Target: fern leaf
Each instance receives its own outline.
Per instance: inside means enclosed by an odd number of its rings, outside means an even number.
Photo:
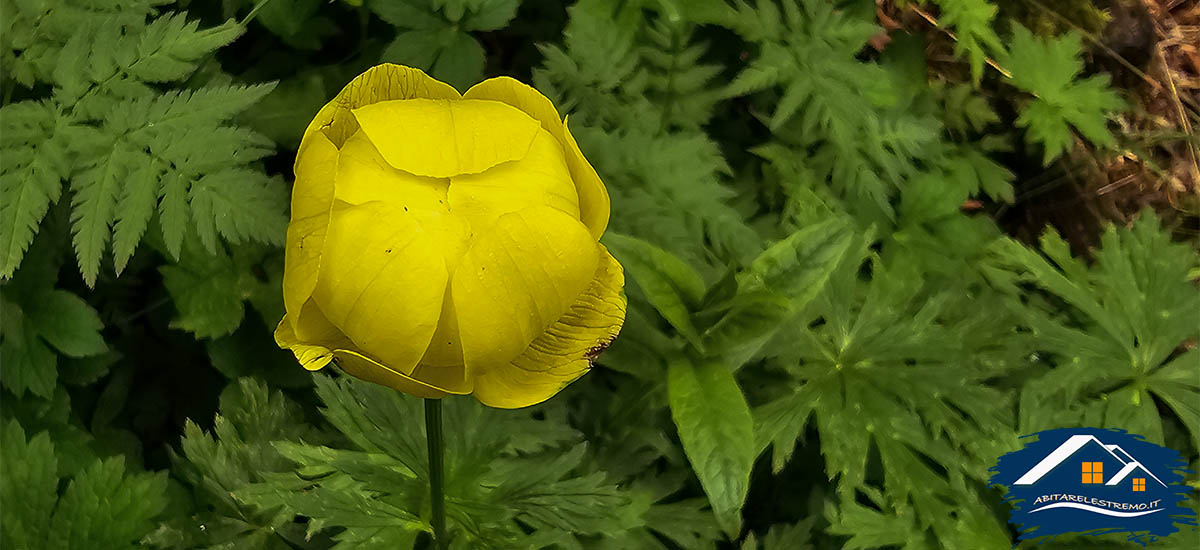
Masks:
[[[60,199],[64,171],[69,165],[66,147],[61,143],[54,129],[59,116],[49,103],[22,102],[3,107],[0,111],[0,149],[3,153],[4,166],[0,173],[0,277],[11,277],[21,262],[39,224],[51,205]]]
[[[201,241],[211,253],[216,251],[216,237],[218,233],[231,242],[238,243],[252,238],[274,244],[281,244],[287,221],[285,214],[286,196],[283,186],[266,178],[262,173],[243,169],[229,169],[209,174],[192,184],[189,194],[193,216]]]
[[[116,274],[120,275],[141,239],[154,212],[158,197],[158,186],[159,170],[153,159],[140,159],[141,165],[133,169],[125,183],[115,209],[115,222],[113,228],[113,255]]]
[[[180,260],[184,236],[192,218],[188,205],[188,183],[182,174],[175,173],[164,176],[160,192],[160,201],[158,205],[159,220],[165,247],[173,259]]]
[[[166,82],[184,78],[195,69],[197,60],[211,52],[230,43],[245,30],[232,19],[218,26],[200,30],[198,21],[187,21],[183,13],[167,15],[154,20],[141,32],[133,58],[126,71],[131,78],[146,82]],[[134,41],[127,41],[128,46],[134,46]]]
[[[111,226],[121,188],[137,155],[118,140],[110,156],[95,159],[85,168],[73,177],[71,186],[74,193],[71,218],[74,248],[85,283],[93,287],[99,272],[101,259],[111,235]]]

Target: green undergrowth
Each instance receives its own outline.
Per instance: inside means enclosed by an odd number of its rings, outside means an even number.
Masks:
[[[1008,237],[990,214],[1019,207],[1027,173],[1080,149],[1102,157],[1121,151],[1123,138],[1110,121],[1132,104],[1107,74],[1089,69],[1083,36],[1068,25],[1043,25],[993,0],[915,1],[953,35],[958,78],[930,72],[925,37],[894,30],[883,47],[874,2],[805,0],[582,0],[566,8],[552,0],[225,0],[0,0],[0,303],[2,309],[0,547],[37,549],[164,548],[351,550],[429,548],[430,515],[420,400],[341,376],[303,371],[270,337],[283,312],[280,290],[291,166],[301,132],[318,108],[354,75],[379,62],[408,63],[462,89],[485,77],[511,74],[552,97],[612,196],[612,221],[603,241],[626,268],[629,314],[620,337],[589,374],[547,403],[515,412],[488,409],[467,398],[446,400],[447,504],[454,548],[678,549],[1012,549],[1016,535],[1000,488],[987,486],[988,469],[1025,434],[1061,426],[1122,428],[1177,450],[1200,471],[1200,298],[1197,253],[1148,209],[1127,226],[1107,226],[1091,249],[1067,243],[1054,227],[1037,227],[1038,243]],[[1118,536],[1052,540],[1053,548],[1137,548]],[[1152,548],[1196,548],[1196,528],[1184,526]]]

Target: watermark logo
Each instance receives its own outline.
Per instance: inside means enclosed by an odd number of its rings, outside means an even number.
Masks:
[[[1196,525],[1195,514],[1184,505],[1191,488],[1183,484],[1186,462],[1176,451],[1150,443],[1143,438],[1120,430],[1080,428],[1047,430],[1026,437],[1035,439],[1020,450],[1001,456],[989,482],[1008,488],[1006,499],[1014,506],[1009,521],[1019,528],[1021,540],[1071,533],[1093,534],[1126,533],[1131,540],[1144,544],[1178,531],[1177,525]]]

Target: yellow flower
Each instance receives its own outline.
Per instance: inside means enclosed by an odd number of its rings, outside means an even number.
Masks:
[[[292,350],[305,369],[318,370],[332,361],[353,376],[427,398],[470,393],[489,407],[517,408],[542,402],[588,371],[592,358],[615,338],[625,317],[622,268],[599,241],[610,217],[608,193],[550,101],[535,90],[511,78],[491,78],[462,93],[414,68],[382,64],[357,77],[318,113],[305,132],[296,161],[283,287],[286,312],[274,335],[279,346]]]

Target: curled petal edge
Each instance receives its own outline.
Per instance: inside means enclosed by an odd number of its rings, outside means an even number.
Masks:
[[[300,342],[296,337],[286,316],[277,327],[275,334],[275,340],[280,347],[290,350],[305,369],[312,371],[320,370],[336,359],[338,367],[351,376],[401,391],[422,398],[441,398],[450,395],[463,395],[471,393],[469,388],[466,391],[436,386],[411,377],[394,370],[379,362],[357,351],[348,349],[332,349],[316,344]]]
[[[595,357],[617,337],[625,318],[626,300],[623,290],[624,276],[622,267],[601,244],[602,257],[592,284],[579,296],[563,316],[539,336],[514,360],[476,374],[473,395],[482,403],[492,407],[509,409],[530,406],[547,400],[589,370]]]

